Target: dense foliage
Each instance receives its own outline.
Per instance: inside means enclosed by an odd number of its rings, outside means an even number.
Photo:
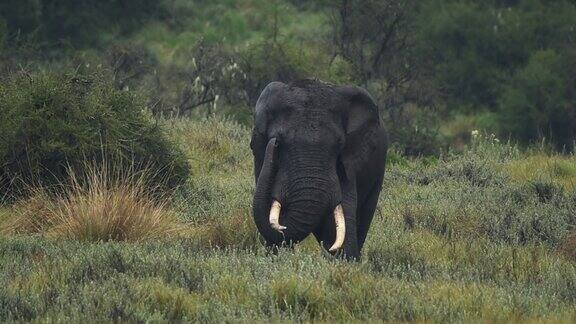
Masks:
[[[101,76],[89,74],[49,74],[39,73],[16,75],[0,83],[0,168],[0,191],[7,196],[22,194],[23,186],[34,183],[46,186],[66,182],[70,171],[80,174],[86,167],[86,162],[120,161],[128,167],[136,169],[146,168],[162,187],[174,187],[188,177],[188,166],[184,157],[147,113],[141,99],[132,93],[115,89],[110,83],[104,82]]]
[[[430,58],[434,73],[434,84],[443,89],[449,110],[475,112],[483,110],[495,111],[501,117],[497,127],[503,136],[510,135],[521,142],[528,143],[544,138],[556,145],[558,149],[572,149],[576,138],[572,130],[575,124],[576,102],[574,98],[574,57],[576,46],[574,35],[576,24],[576,6],[573,2],[561,0],[553,1],[523,0],[510,2],[492,1],[477,2],[471,1],[428,1],[423,7],[417,26],[418,34],[417,45],[422,49],[420,54]]]
[[[459,145],[471,138],[459,122],[466,120],[466,126],[482,128],[525,144],[545,140],[560,150],[572,151],[576,137],[573,131],[576,120],[574,92],[576,5],[570,0],[466,1],[449,0],[399,1],[346,0],[305,2],[284,0],[212,1],[165,0],[161,1],[27,1],[3,1],[0,5],[0,40],[4,45],[2,69],[16,69],[32,61],[41,63],[48,59],[67,64],[72,56],[74,64],[96,60],[115,70],[118,87],[136,88],[148,92],[148,105],[158,115],[207,115],[214,113],[229,115],[244,123],[250,123],[250,111],[262,87],[270,81],[314,77],[337,83],[356,83],[367,87],[379,102],[396,146],[409,155],[437,154],[448,145]]]

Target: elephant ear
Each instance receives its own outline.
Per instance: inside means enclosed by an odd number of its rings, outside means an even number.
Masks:
[[[281,92],[284,88],[285,84],[278,82],[272,82],[265,87],[256,103],[254,114],[254,127],[252,132],[252,136],[250,144],[254,157],[254,172],[255,180],[257,181],[261,170],[267,145],[269,140],[267,135],[267,131],[270,113],[273,108],[278,105],[281,99]]]
[[[351,87],[341,87],[337,90],[343,95],[345,102],[342,113],[342,117],[345,134],[345,144],[340,157],[342,163],[348,179],[352,179],[368,160],[371,154],[376,148],[376,135],[380,127],[379,108],[366,90],[362,88],[353,86]]]

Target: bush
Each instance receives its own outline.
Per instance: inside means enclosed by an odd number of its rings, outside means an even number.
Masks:
[[[54,184],[66,182],[70,170],[82,175],[84,161],[118,160],[136,170],[147,168],[153,175],[152,187],[164,190],[177,186],[187,178],[188,166],[183,153],[168,140],[161,129],[145,112],[145,106],[136,94],[118,90],[101,74],[38,73],[15,75],[0,84],[0,180],[0,191],[9,198],[22,195],[24,185],[34,183],[49,187]]]
[[[444,92],[449,94],[449,103],[455,106],[467,104],[476,107],[490,106],[498,94],[500,82],[505,72],[505,68],[511,64],[508,52],[512,50],[513,38],[510,45],[501,39],[510,39],[510,32],[498,20],[496,14],[486,9],[484,5],[468,1],[425,1],[418,22],[417,35],[421,59],[431,58],[435,71],[435,86],[442,88]],[[504,30],[500,33],[494,32],[493,28],[499,28]]]

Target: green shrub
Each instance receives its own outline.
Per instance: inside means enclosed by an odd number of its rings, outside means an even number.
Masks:
[[[377,242],[367,253],[370,257],[365,264],[345,264],[329,261],[315,254],[282,251],[278,257],[265,255],[263,249],[251,254],[241,250],[199,248],[192,240],[179,240],[130,244],[117,242],[90,244],[68,241],[53,242],[35,237],[21,237],[8,240],[0,237],[0,320],[5,321],[116,321],[143,322],[147,321],[252,322],[301,322],[315,320],[324,322],[383,321],[418,321],[465,322],[482,320],[503,321],[513,319],[538,321],[557,316],[567,322],[574,318],[576,266],[541,247],[513,247],[481,241],[448,243],[423,233],[405,233],[396,228],[387,231],[389,224],[381,228],[387,235],[378,235]]]
[[[419,45],[417,51],[422,60],[430,60],[434,70],[435,85],[448,95],[447,102],[453,109],[489,107],[496,107],[505,87],[517,83],[510,76],[517,71],[523,69],[533,54],[541,50],[553,49],[566,54],[574,43],[572,36],[576,10],[573,2],[563,0],[553,1],[531,0],[507,1],[448,1],[428,0],[422,2],[417,21],[417,27],[414,33]]]
[[[33,183],[48,186],[65,182],[69,169],[81,175],[85,161],[119,160],[128,167],[136,169],[146,168],[152,171],[154,180],[152,186],[164,189],[175,187],[187,178],[188,166],[183,155],[165,136],[162,130],[145,112],[145,106],[136,94],[118,90],[101,74],[38,73],[31,75],[26,74],[16,75],[0,84],[0,170],[0,191],[9,196],[21,196],[23,186]]]

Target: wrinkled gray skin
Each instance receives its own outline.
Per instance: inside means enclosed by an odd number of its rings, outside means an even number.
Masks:
[[[344,211],[346,226],[345,240],[342,249],[335,253],[348,259],[358,259],[374,214],[383,179],[387,148],[387,135],[380,122],[377,106],[366,91],[360,87],[335,86],[312,80],[303,80],[287,84],[272,81],[262,92],[255,109],[255,124],[252,135],[251,146],[253,152],[256,187],[253,203],[253,216],[258,229],[268,246],[297,243],[312,233],[325,249],[329,249],[336,237],[335,222],[333,215],[334,208],[341,203]],[[273,198],[281,203],[280,224],[288,228],[281,233],[270,227],[269,214]]]

